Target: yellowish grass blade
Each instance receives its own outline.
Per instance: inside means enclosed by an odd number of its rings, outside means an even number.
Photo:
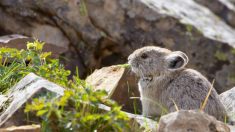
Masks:
[[[209,91],[200,109],[202,112],[204,110],[210,95],[213,87],[214,83],[215,80],[213,80],[211,87],[209,90]]]
[[[177,105],[173,99],[171,98],[170,97],[170,101],[171,99],[174,104],[176,111],[179,111],[179,109]]]

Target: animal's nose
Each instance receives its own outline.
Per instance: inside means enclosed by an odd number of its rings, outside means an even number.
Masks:
[[[131,60],[131,56],[130,55],[127,59],[129,62]]]
[[[131,55],[133,54],[129,55],[127,59],[129,60],[127,61],[131,61],[133,59],[133,55]]]
[[[130,61],[131,59],[129,56],[127,60]]]

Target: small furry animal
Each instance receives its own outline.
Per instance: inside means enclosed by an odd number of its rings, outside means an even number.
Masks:
[[[132,71],[141,78],[138,83],[141,99],[143,114],[145,116],[154,118],[159,117],[164,113],[164,107],[170,112],[176,111],[176,106],[180,109],[186,109],[184,110],[195,109],[199,109],[204,101],[209,91],[212,86],[210,82],[201,74],[195,70],[185,68],[185,66],[188,62],[188,58],[186,54],[180,51],[175,51],[173,52],[167,49],[153,46],[148,46],[135,50],[128,58],[128,63],[130,64]],[[214,116],[219,120],[224,121],[226,114],[225,109],[223,105],[220,101],[217,93],[213,87],[204,111],[210,115]]]

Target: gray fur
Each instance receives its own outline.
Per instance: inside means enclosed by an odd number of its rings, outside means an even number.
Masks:
[[[170,112],[176,111],[173,101],[175,102],[179,109],[199,109],[205,99],[208,92],[211,87],[211,83],[201,74],[195,70],[191,69],[186,69],[185,66],[188,62],[188,58],[186,54],[180,51],[173,52],[167,49],[152,46],[148,46],[137,50],[132,53],[128,58],[128,62],[131,66],[132,70],[140,79],[138,84],[140,93],[144,116],[157,117],[161,116],[164,113],[162,107],[166,108]],[[219,120],[223,121],[226,114],[225,109],[219,99],[217,92],[213,88],[210,96],[204,111],[209,114],[214,116]]]

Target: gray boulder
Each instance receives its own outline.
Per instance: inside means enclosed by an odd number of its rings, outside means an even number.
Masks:
[[[234,3],[233,5],[232,0],[231,1],[229,0],[195,0],[195,1],[211,10],[211,11],[219,17],[219,19],[221,19],[226,23],[234,28],[235,26],[235,12]]]
[[[199,111],[189,110],[179,110],[181,111],[174,112],[167,115],[162,116],[160,119],[158,128],[158,132],[230,132],[230,128],[224,123],[217,120],[213,117],[205,113]]]
[[[233,123],[235,123],[235,87],[233,87],[233,88],[220,94],[219,96],[221,101],[225,107],[226,110],[230,119],[229,120]]]

